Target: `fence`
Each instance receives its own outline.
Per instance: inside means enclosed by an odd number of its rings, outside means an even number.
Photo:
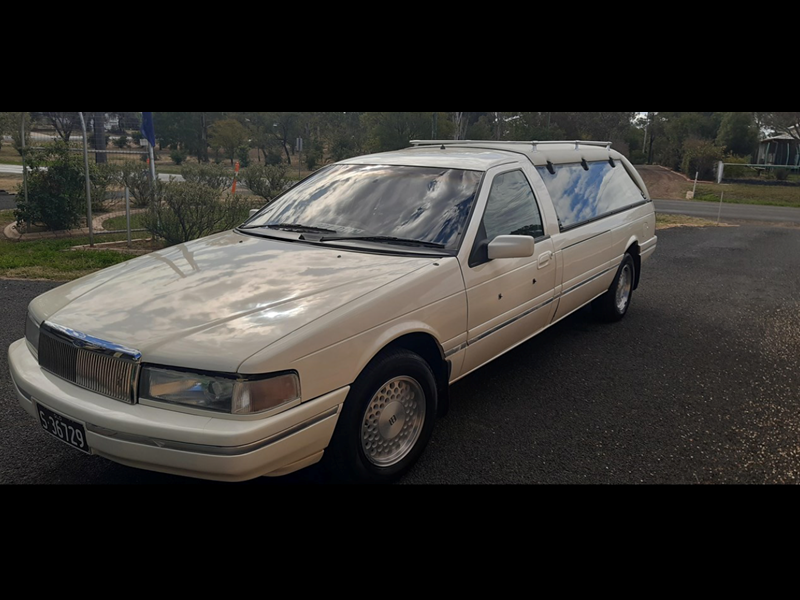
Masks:
[[[139,132],[139,118],[137,113],[101,113],[62,112],[58,113],[20,113],[20,143],[22,150],[23,189],[24,199],[28,202],[28,168],[27,161],[29,152],[45,149],[56,142],[62,142],[67,145],[68,151],[82,154],[86,191],[86,219],[90,242],[93,247],[95,235],[119,234],[126,233],[130,245],[132,233],[145,231],[131,228],[130,190],[125,186],[110,182],[110,174],[115,167],[131,169],[131,165],[141,162],[141,170],[151,182],[156,175],[154,163],[146,164],[151,155],[147,141],[141,139]],[[127,226],[125,230],[105,231],[94,231],[93,216],[96,211],[115,208],[127,216]],[[89,164],[96,164],[99,168],[92,169]]]
[[[750,184],[771,185],[800,185],[800,163],[783,165],[731,163],[717,162],[716,177],[717,183],[734,183],[741,182]],[[797,160],[800,161],[800,155]]]

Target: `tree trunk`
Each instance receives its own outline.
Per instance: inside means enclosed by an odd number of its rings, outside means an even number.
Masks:
[[[201,135],[200,146],[198,154],[198,159],[200,162],[207,163],[209,162],[208,147],[208,129],[206,117],[206,113],[201,111]]]
[[[95,112],[93,117],[94,127],[94,139],[93,146],[95,150],[105,150],[107,145],[105,130],[105,112]],[[96,153],[96,164],[107,164],[108,160],[107,154],[103,153]]]
[[[283,142],[283,146],[285,151],[288,163],[288,165],[292,165],[290,150],[285,140]]]

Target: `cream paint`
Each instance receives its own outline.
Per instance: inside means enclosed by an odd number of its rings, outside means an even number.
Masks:
[[[34,317],[139,350],[145,363],[252,375],[294,370],[300,375],[302,399],[265,415],[236,417],[145,402],[129,405],[86,391],[43,371],[23,340],[10,346],[9,362],[21,405],[35,417],[34,399],[53,410],[92,427],[88,438],[96,453],[124,464],[178,474],[229,481],[287,473],[318,461],[327,447],[350,387],[368,363],[393,341],[410,334],[427,334],[450,364],[453,382],[526,341],[607,290],[627,249],[639,243],[643,262],[656,250],[655,221],[652,202],[562,233],[548,191],[534,165],[612,158],[633,169],[619,153],[602,148],[575,148],[572,144],[532,147],[482,142],[471,148],[421,148],[349,160],[348,164],[393,164],[475,169],[486,175],[458,256],[440,257],[381,254],[266,239],[228,232],[145,256],[66,285],[37,298],[29,308]],[[537,241],[531,258],[499,259],[470,269],[469,260],[494,176],[520,168],[528,178],[539,204],[545,236]],[[132,442],[139,437],[227,449],[261,442],[288,431],[280,441],[243,456],[209,456]],[[646,194],[644,183],[631,174]]]

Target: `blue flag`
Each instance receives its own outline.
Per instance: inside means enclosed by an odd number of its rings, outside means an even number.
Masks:
[[[155,148],[156,142],[153,119],[153,112],[142,112],[142,125],[141,132],[144,137],[148,140],[153,148]]]

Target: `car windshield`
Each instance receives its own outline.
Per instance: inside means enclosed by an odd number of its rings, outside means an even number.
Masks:
[[[326,241],[336,237],[356,238],[392,238],[438,245],[448,250],[457,250],[477,194],[482,174],[476,171],[408,166],[362,165],[338,165],[324,169],[285,193],[245,224],[244,229],[279,228],[301,232],[327,231]]]

